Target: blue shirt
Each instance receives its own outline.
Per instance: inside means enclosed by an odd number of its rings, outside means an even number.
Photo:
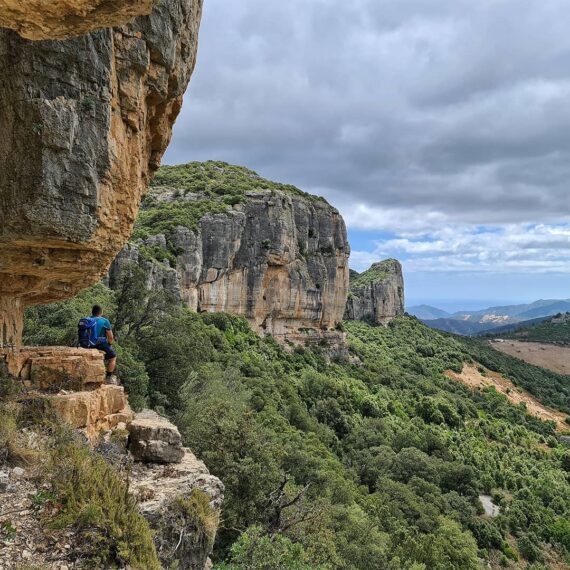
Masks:
[[[106,341],[107,339],[105,330],[112,330],[112,326],[109,320],[103,317],[97,317],[97,323],[95,329],[96,337],[98,341]]]

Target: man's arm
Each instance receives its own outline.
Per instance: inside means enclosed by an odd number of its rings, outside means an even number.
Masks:
[[[106,329],[105,332],[107,340],[108,343],[111,344],[114,342],[114,338],[113,331],[110,329]]]

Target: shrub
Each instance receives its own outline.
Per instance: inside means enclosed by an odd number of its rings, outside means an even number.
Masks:
[[[100,457],[90,452],[87,448],[68,443],[55,448],[49,470],[49,477],[52,487],[52,491],[63,507],[50,524],[57,528],[72,526],[76,532],[76,548],[93,564],[99,564],[101,568],[111,564],[128,564],[135,568],[142,568],[150,570],[161,570],[151,532],[147,522],[138,511],[135,501],[119,473]]]

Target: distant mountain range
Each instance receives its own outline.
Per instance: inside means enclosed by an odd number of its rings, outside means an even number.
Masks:
[[[439,308],[428,305],[420,305],[407,308],[407,312],[417,317],[430,327],[457,334],[469,336],[480,334],[487,331],[493,331],[503,326],[505,331],[512,330],[511,326],[530,321],[535,321],[561,313],[570,312],[570,299],[563,300],[540,300],[527,304],[496,306],[481,310],[473,311],[460,311],[453,313],[449,313]]]

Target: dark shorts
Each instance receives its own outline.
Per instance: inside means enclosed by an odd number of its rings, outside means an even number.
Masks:
[[[105,352],[105,356],[104,359],[106,360],[110,360],[114,358],[116,358],[117,355],[115,349],[107,342],[102,342],[97,344],[95,348],[98,350],[103,351]]]

